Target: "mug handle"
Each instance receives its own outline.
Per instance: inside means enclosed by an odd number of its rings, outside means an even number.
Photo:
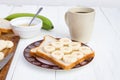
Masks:
[[[68,17],[68,12],[66,12],[65,15],[65,21],[68,26],[68,19],[67,15]]]

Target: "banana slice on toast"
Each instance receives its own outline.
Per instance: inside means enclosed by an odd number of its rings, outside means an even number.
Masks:
[[[55,47],[53,46],[47,45],[49,46],[44,46],[44,51],[48,53],[50,53],[54,51],[55,49]]]
[[[72,47],[73,50],[79,50],[79,49],[81,45],[81,43],[79,42],[73,42],[69,43],[69,46]]]
[[[58,60],[63,59],[61,58],[65,55],[64,54],[62,51],[58,50],[55,51],[51,53],[53,54],[51,54],[53,58],[58,59]]]
[[[55,41],[57,42],[52,42],[51,45],[58,49],[62,47],[63,47],[63,43],[61,42]]]
[[[59,41],[63,43],[65,45],[70,45],[68,44],[72,42],[70,39],[66,38],[61,38]]]
[[[63,57],[63,61],[66,63],[72,63],[76,61],[77,61],[77,57],[69,54],[70,55],[64,55]]]
[[[72,47],[71,47],[63,46],[65,47],[61,47],[60,50],[65,54],[70,54],[72,51]]]

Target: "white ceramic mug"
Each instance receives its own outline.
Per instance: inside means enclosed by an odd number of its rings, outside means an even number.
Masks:
[[[71,38],[72,40],[79,41],[85,43],[89,42],[93,29],[94,23],[95,14],[95,10],[91,8],[87,8],[75,7],[77,8],[72,8],[68,10],[65,14],[65,20],[70,32]]]

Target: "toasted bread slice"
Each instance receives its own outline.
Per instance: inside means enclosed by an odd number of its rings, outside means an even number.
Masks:
[[[5,55],[6,57],[6,53],[14,46],[14,43],[12,41],[8,40],[6,40],[0,39],[0,62],[4,57]]]
[[[86,46],[81,46],[80,44],[82,43],[78,42],[77,41],[77,45],[79,45],[79,48],[74,50],[74,48],[70,48],[72,47],[68,45],[74,42],[69,40],[67,42],[66,40],[68,39],[62,39],[64,38],[59,39],[59,40],[53,37],[49,36],[45,36],[43,41],[41,42],[39,46],[34,48],[30,50],[30,55],[36,57],[41,57],[52,62],[65,70],[68,70],[74,67],[81,62],[89,58],[90,58],[94,57],[94,53],[90,48]],[[64,44],[65,42],[69,44]],[[64,41],[64,43],[62,42],[60,41]],[[61,45],[62,43],[62,47]]]
[[[0,19],[0,31],[1,35],[3,33],[13,33],[10,23],[10,22],[4,19]]]
[[[46,35],[43,40],[38,47],[33,48],[30,50],[30,54],[31,56],[35,56],[39,53],[37,51],[40,47],[41,49],[42,54],[43,53],[45,53],[42,48],[42,46],[45,46],[52,42],[57,41],[56,39],[50,36]],[[42,51],[43,51],[44,52],[42,52]],[[40,56],[39,55],[39,57],[40,57]]]

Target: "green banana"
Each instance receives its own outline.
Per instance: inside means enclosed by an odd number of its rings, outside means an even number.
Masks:
[[[42,29],[49,30],[53,29],[54,27],[51,21],[47,18],[41,15],[38,15],[37,18],[40,18],[43,22],[43,24]],[[6,17],[5,19],[10,21],[11,20],[15,18],[22,17],[32,17],[36,14],[28,13],[15,13],[13,14],[12,14]]]

